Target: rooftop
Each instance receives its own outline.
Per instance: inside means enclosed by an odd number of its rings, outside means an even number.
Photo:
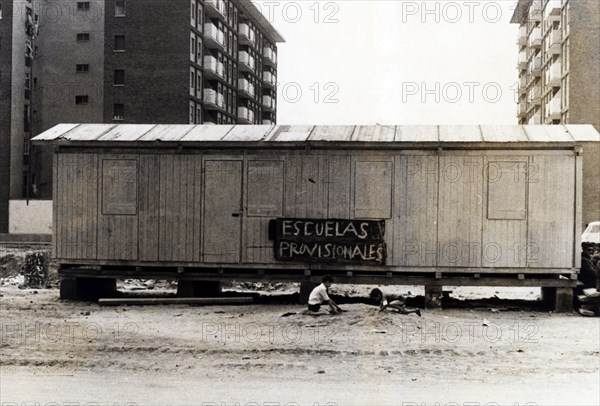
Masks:
[[[149,146],[153,143],[225,143],[229,142],[257,144],[280,143],[325,143],[329,142],[346,143],[482,143],[555,143],[600,142],[600,135],[592,125],[550,125],[546,126],[510,125],[503,126],[489,125],[426,125],[368,126],[260,125],[207,125],[103,124],[59,124],[32,139],[36,144],[47,143],[63,144],[106,143],[126,143],[145,144]]]

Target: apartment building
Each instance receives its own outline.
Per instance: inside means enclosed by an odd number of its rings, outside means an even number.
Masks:
[[[28,183],[27,175],[32,158],[28,140],[35,134],[31,122],[33,95],[32,88],[35,83],[33,76],[33,57],[35,50],[34,39],[37,33],[37,25],[39,18],[33,11],[32,2],[27,0],[15,1],[2,0],[0,4],[0,233],[8,228],[8,203],[11,198],[18,198],[22,196]]]
[[[518,120],[519,124],[592,124],[600,132],[600,2],[596,0],[519,0],[511,22],[519,25],[518,44],[519,50],[518,59],[519,83]],[[600,220],[600,151],[598,146],[591,145],[584,149],[583,180],[584,206],[583,223]]]
[[[520,25],[518,38],[519,100],[518,112],[519,124],[541,124],[578,123],[593,124],[598,130],[600,126],[600,7],[597,0],[520,0],[513,16],[511,22]]]
[[[3,100],[0,112],[0,154],[8,154],[10,165],[3,158],[0,163],[0,232],[6,232],[8,199],[52,197],[51,167],[53,151],[41,148],[31,149],[28,140],[32,136],[62,122],[177,124],[275,124],[277,115],[277,45],[285,40],[249,0],[106,0],[86,1],[64,0],[0,0],[2,15],[0,22],[0,83]],[[28,20],[35,31],[28,29]]]

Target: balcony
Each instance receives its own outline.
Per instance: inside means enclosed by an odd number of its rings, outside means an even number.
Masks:
[[[526,102],[523,101],[518,104],[518,112],[517,116],[520,118],[522,118],[526,117],[527,113],[527,106]]]
[[[264,59],[263,61],[265,65],[270,66],[275,66],[277,63],[277,54],[274,50],[269,47],[264,47],[263,51],[263,55]]]
[[[253,57],[245,51],[240,51],[239,54],[239,59],[238,61],[240,70],[252,72],[254,72],[255,68],[255,61],[254,57]]]
[[[253,29],[247,24],[242,22],[239,26],[238,32],[239,36],[239,43],[243,45],[248,45],[255,46],[255,33]]]
[[[269,87],[274,88],[276,87],[276,76],[272,73],[268,71],[264,71],[263,74],[263,83],[264,85]]]
[[[518,67],[520,70],[524,70],[527,68],[528,62],[527,52],[525,51],[521,51],[520,53],[519,51],[518,62]]]
[[[207,79],[224,79],[224,67],[223,63],[218,61],[215,57],[211,56],[204,56],[204,74]]]
[[[532,107],[540,105],[540,96],[541,92],[539,86],[533,86],[535,87],[531,87],[527,94],[527,96],[528,108],[531,109]]]
[[[530,117],[527,124],[530,125],[541,125],[542,121],[541,120],[541,114],[538,112],[536,112]]]
[[[224,33],[217,28],[214,24],[210,23],[206,23],[204,26],[204,40],[205,44],[208,49],[223,49],[225,45],[224,38]]]
[[[241,97],[245,97],[249,96],[250,98],[254,98],[255,96],[255,86],[246,79],[241,77],[238,81],[238,89],[241,93],[240,94]]]
[[[560,23],[562,10],[561,0],[549,0],[545,7],[544,12],[544,19],[548,22],[552,22],[556,21]]]
[[[275,110],[275,100],[273,97],[266,95],[264,97],[263,95],[263,100],[262,104],[265,109],[271,110]]]
[[[531,32],[529,36],[529,46],[533,48],[537,48],[541,47],[542,39],[541,27],[535,27]]]
[[[547,39],[547,53],[555,55],[558,55],[562,53],[562,33],[560,29],[552,29],[549,33]]]
[[[254,112],[246,107],[238,107],[238,119],[243,122],[250,124],[254,122]]]
[[[519,94],[523,94],[526,93],[527,80],[527,76],[528,75],[524,74],[519,77],[518,90],[519,88]]]
[[[204,88],[204,96],[203,100],[207,109],[225,109],[225,96],[212,89],[208,89]]]
[[[539,22],[541,21],[542,17],[542,0],[534,0],[531,5],[529,9],[528,16],[530,21]]]
[[[550,67],[547,72],[547,76],[546,81],[547,86],[556,87],[561,87],[562,74],[561,61],[560,59],[553,63]]]
[[[546,105],[546,115],[545,120],[546,124],[551,124],[555,120],[561,120],[561,93],[559,90],[553,97]]]
[[[541,71],[542,61],[540,56],[533,56],[529,62],[527,70],[528,73],[533,81],[536,78],[541,76]]]
[[[226,8],[225,4],[223,0],[205,0],[205,8],[207,16],[213,18],[224,19],[226,12]]]

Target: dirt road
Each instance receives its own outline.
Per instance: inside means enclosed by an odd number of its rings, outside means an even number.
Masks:
[[[60,303],[57,290],[33,291],[7,287],[1,293],[0,399],[2,405],[23,404],[107,404],[228,406],[233,405],[418,405],[425,404],[600,405],[600,319],[529,311],[492,313],[489,309],[425,311],[422,318],[377,312],[376,308],[363,304],[345,305],[346,313],[338,316],[311,317],[299,314],[303,307],[288,305],[213,307],[172,306],[103,308],[95,304]]]

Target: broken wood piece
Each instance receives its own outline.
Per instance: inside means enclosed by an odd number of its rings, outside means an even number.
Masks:
[[[215,297],[213,298],[100,298],[98,302],[100,305],[107,306],[136,305],[160,305],[177,304],[200,305],[230,305],[253,304],[253,297]]]

